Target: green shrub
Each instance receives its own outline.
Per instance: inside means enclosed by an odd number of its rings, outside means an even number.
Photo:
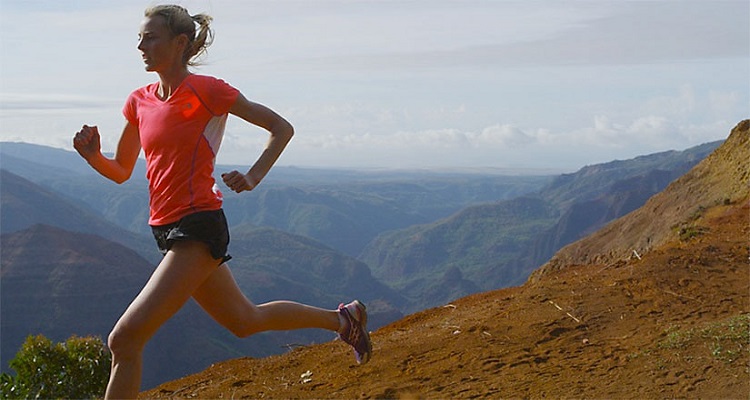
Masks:
[[[103,397],[109,377],[111,356],[101,339],[96,337],[82,337],[73,336],[63,343],[55,343],[42,335],[28,337],[15,357],[9,364],[16,373],[15,377],[5,373],[0,376],[0,397],[4,399],[33,398],[55,399],[60,398],[69,398],[78,399]]]

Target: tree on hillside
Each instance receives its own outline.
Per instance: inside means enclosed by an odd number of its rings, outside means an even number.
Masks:
[[[0,375],[0,398],[5,399],[32,398],[73,398],[78,399],[103,397],[110,373],[111,355],[99,337],[81,337],[73,336],[63,343],[55,343],[42,335],[28,337],[15,357],[8,365],[16,372],[15,376],[4,374]]]

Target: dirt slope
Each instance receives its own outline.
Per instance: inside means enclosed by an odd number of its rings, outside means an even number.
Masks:
[[[289,353],[263,359],[238,359],[216,364],[201,373],[165,384],[142,394],[143,398],[498,398],[669,398],[748,398],[750,391],[750,271],[748,260],[750,201],[747,184],[740,184],[735,192],[719,196],[727,201],[706,202],[704,197],[721,185],[734,185],[723,180],[747,179],[747,159],[736,158],[748,141],[729,141],[716,151],[723,155],[709,169],[699,170],[670,189],[681,195],[692,195],[703,208],[691,211],[687,230],[668,227],[664,237],[635,255],[626,257],[591,257],[587,263],[558,264],[521,286],[467,297],[445,306],[414,314],[373,333],[374,355],[370,364],[356,367],[348,347],[338,341],[297,349]],[[670,210],[650,203],[640,210],[655,220]],[[639,233],[633,232],[622,241],[624,247],[613,246],[608,252],[625,251]],[[738,175],[718,176],[714,171],[728,171],[738,169]],[[682,199],[663,197],[661,202],[681,203]],[[622,219],[645,218],[634,213]],[[743,121],[745,134],[750,123]]]
[[[514,397],[656,398],[673,397],[708,398],[747,398],[750,393],[748,338],[748,294],[750,290],[747,259],[748,198],[740,205],[720,206],[707,212],[705,224],[711,230],[687,242],[672,242],[637,259],[610,265],[590,265],[566,268],[535,283],[469,297],[447,306],[420,312],[373,333],[375,357],[365,366],[355,366],[348,348],[338,341],[295,350],[288,354],[262,359],[239,359],[217,364],[202,372],[143,393],[143,398],[394,398],[410,396],[429,398]],[[309,383],[302,376],[309,370]]]

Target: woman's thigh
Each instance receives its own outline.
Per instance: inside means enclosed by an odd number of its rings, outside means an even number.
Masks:
[[[119,320],[116,326],[115,330],[126,334],[129,339],[142,346],[158,329],[167,320],[178,311],[211,274],[215,270],[220,261],[213,258],[204,243],[193,241],[180,241],[175,243],[162,260],[144,287]]]
[[[291,301],[273,301],[257,305],[253,304],[242,292],[226,264],[221,264],[194,293],[195,300],[218,322],[239,337],[245,337],[255,333],[270,330],[286,330],[306,328],[321,328],[335,331],[340,328],[339,312],[335,310],[327,310]]]

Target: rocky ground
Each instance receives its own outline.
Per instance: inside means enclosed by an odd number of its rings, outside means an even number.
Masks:
[[[338,341],[296,349],[286,354],[262,359],[241,358],[216,364],[204,371],[141,393],[143,398],[522,398],[748,398],[750,394],[750,269],[748,247],[750,206],[747,198],[703,210],[689,230],[675,231],[673,239],[647,252],[607,263],[569,266],[543,275],[525,285],[471,296],[437,308],[419,312],[373,332],[374,356],[369,364],[357,366],[348,346]]]

